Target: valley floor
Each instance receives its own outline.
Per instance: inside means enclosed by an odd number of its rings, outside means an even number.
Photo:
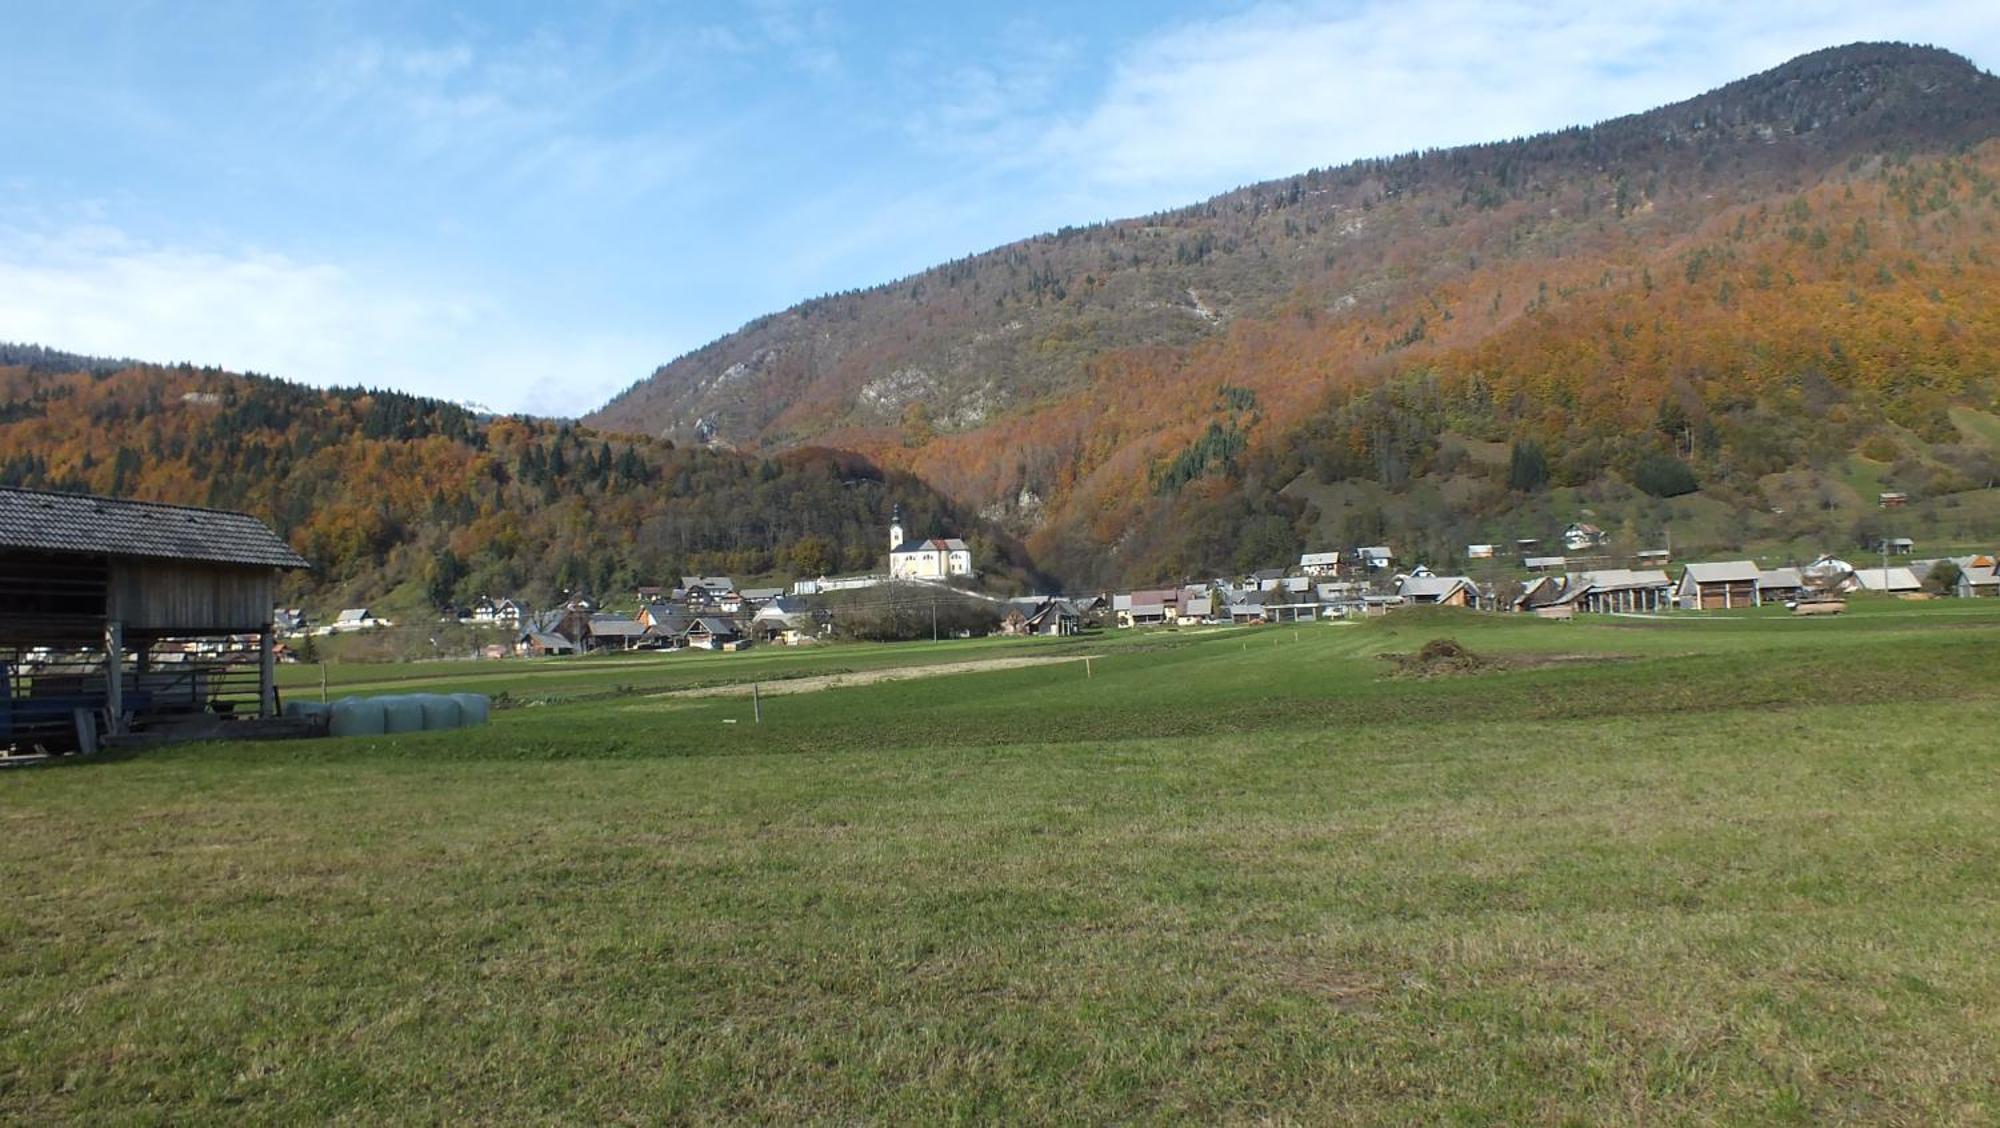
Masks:
[[[730,656],[335,672],[347,686],[510,689],[489,727],[400,737],[174,749],[0,774],[0,1118],[12,1121],[812,1119],[1989,1122],[2000,1114],[2000,911],[1991,876],[2000,872],[2000,605],[1861,603],[1836,621],[1754,615],[1558,623],[1414,610],[1368,624]],[[1028,665],[766,698],[761,726],[742,697],[660,696],[675,688],[947,661],[1088,653],[1093,661]],[[1382,659],[1445,636],[1496,662],[1480,673],[1408,677]]]

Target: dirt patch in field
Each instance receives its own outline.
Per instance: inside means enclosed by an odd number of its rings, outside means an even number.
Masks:
[[[1414,677],[1434,677],[1475,673],[1498,665],[1496,660],[1476,655],[1455,640],[1448,638],[1439,638],[1428,641],[1416,653],[1402,654],[1392,653],[1382,655],[1397,676]]]
[[[995,671],[1084,661],[1083,655],[1002,658],[953,662],[919,666],[899,667],[782,679],[757,683],[746,682],[666,691],[647,695],[656,698],[746,697],[756,690],[762,697],[816,692],[829,689],[965,673]]]
[[[1423,678],[1456,676],[1511,669],[1527,669],[1587,663],[1600,663],[1626,660],[1628,656],[1613,654],[1542,654],[1478,655],[1453,639],[1439,637],[1428,642],[1416,653],[1390,653],[1379,656],[1391,664],[1392,676]]]

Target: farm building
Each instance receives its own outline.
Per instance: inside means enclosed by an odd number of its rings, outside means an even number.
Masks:
[[[1892,566],[1888,568],[1857,569],[1854,574],[1859,586],[1866,591],[1894,594],[1908,594],[1922,591],[1922,585],[1913,570],[1907,567]]]
[[[1739,561],[1689,564],[1685,567],[1678,589],[1678,597],[1683,608],[1690,610],[1710,610],[1754,607],[1758,605],[1758,581],[1761,571],[1753,561]]]
[[[1800,569],[1793,567],[1760,570],[1757,584],[1759,601],[1763,603],[1779,603],[1800,598],[1804,593],[1804,579]]]
[[[1401,579],[1396,591],[1406,603],[1475,608],[1479,605],[1479,589],[1470,579],[1460,576],[1436,576],[1424,570]]]
[[[0,747],[61,749],[90,746],[98,735],[223,735],[219,722],[276,718],[274,600],[279,572],[309,565],[265,524],[245,514],[83,495],[0,488]]]

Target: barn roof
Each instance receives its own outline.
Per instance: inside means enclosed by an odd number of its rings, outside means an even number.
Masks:
[[[307,568],[311,566],[262,521],[242,513],[77,494],[0,487],[0,547],[65,553],[170,559],[281,568]]]

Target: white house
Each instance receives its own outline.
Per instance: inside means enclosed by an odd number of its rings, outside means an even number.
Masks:
[[[898,509],[890,527],[890,575],[898,579],[940,579],[973,575],[971,550],[965,542],[957,538],[934,538],[906,543]]]
[[[1318,577],[1338,576],[1339,572],[1341,555],[1340,551],[1310,552],[1302,554],[1299,562],[1301,571],[1307,576]]]

